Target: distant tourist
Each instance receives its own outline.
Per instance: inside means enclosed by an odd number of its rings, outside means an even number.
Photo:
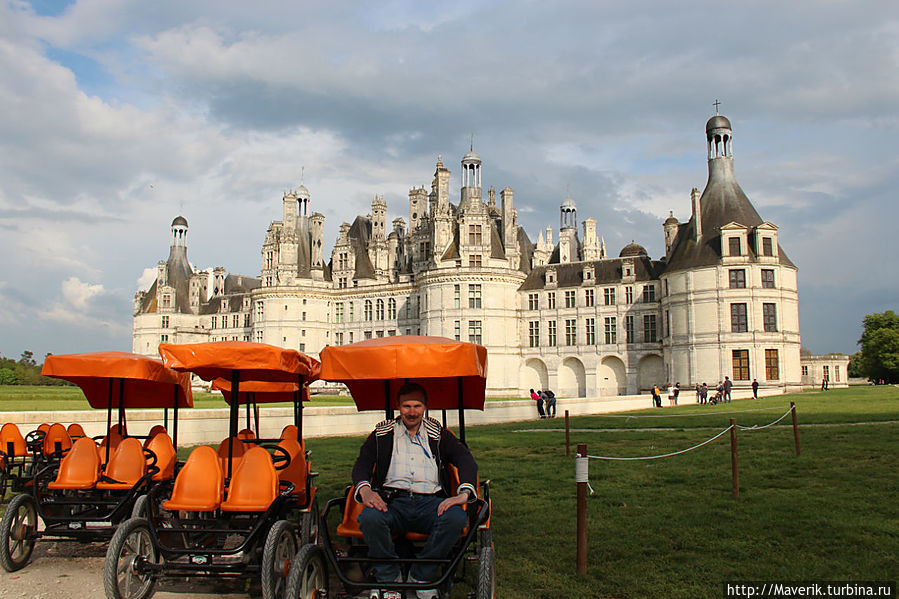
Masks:
[[[753,397],[754,399],[758,399],[758,392],[759,384],[757,380],[758,379],[753,379],[752,386]]]
[[[680,390],[680,384],[681,383],[677,382],[674,387],[674,404],[678,406],[678,401]]]
[[[733,384],[729,377],[725,376],[725,379],[723,385],[723,394],[724,402],[728,403],[732,401],[732,397],[731,392]]]
[[[660,408],[662,407],[661,403],[660,390],[658,385],[653,385],[652,390],[652,398],[653,406]]]
[[[530,389],[530,393],[531,397],[536,403],[538,413],[540,418],[545,418],[544,407],[544,400],[542,396],[542,391],[538,394],[534,389]]]
[[[544,391],[545,401],[545,412],[547,418],[552,418],[556,417],[556,399],[554,393],[551,389],[547,389]]]
[[[708,400],[708,393],[709,389],[707,383],[703,382],[701,386],[701,403],[703,404],[707,404]]]
[[[697,384],[696,387],[696,403],[701,405],[702,401],[702,388],[701,384]]]

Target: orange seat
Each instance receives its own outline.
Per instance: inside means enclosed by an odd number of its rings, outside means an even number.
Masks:
[[[232,477],[227,493],[227,499],[220,505],[223,511],[242,512],[253,511],[251,512],[265,511],[271,506],[278,494],[278,476],[268,452],[261,447],[253,446],[245,453]]]
[[[100,463],[98,449],[92,438],[82,437],[75,442],[66,456],[62,459],[56,480],[48,484],[48,489],[93,489],[99,479]]]
[[[239,431],[237,437],[243,440],[255,440],[257,435],[250,429],[246,428]]]
[[[45,432],[45,433],[49,431],[50,426],[51,425],[47,423],[43,423],[38,427],[37,431],[38,430]]]
[[[170,437],[165,431],[152,437],[146,447],[156,455],[156,462],[155,466],[160,470],[152,476],[152,481],[158,481],[171,479],[174,475],[174,468],[177,461],[176,451]]]
[[[125,439],[120,443],[107,464],[104,473],[104,477],[112,480],[101,480],[95,485],[99,489],[110,489],[127,490],[133,488],[146,473],[147,469],[142,444],[138,439],[131,437]]]
[[[278,472],[278,478],[282,481],[293,483],[294,488],[291,494],[296,497],[301,506],[306,503],[306,483],[309,472],[309,464],[302,446],[295,440],[287,438],[281,440],[277,445],[290,455],[290,462],[287,467]]]
[[[43,453],[48,456],[55,452],[58,444],[63,453],[67,452],[72,446],[72,441],[63,425],[58,423],[55,423],[49,427],[43,443]]]
[[[295,425],[286,425],[283,429],[279,439],[291,439],[299,442],[298,435],[298,427]]]
[[[241,442],[238,436],[233,439],[233,447],[231,451],[231,456],[233,462],[231,473],[233,475],[238,463],[247,450],[247,445]],[[229,438],[225,438],[219,446],[217,454],[220,462],[223,473],[228,473],[229,445]]]
[[[344,508],[344,516],[342,522],[337,526],[336,533],[340,536],[358,538],[364,537],[359,527],[357,519],[364,506],[356,501],[354,489],[351,488],[348,494]]]
[[[85,432],[83,428],[80,424],[76,423],[71,423],[67,428],[67,432],[70,438],[73,439],[86,436]]]
[[[108,432],[100,444],[100,450],[101,460],[105,465],[106,459],[106,448],[109,444],[110,457],[112,455],[124,437],[123,428],[120,424],[115,424],[110,427]]]
[[[11,457],[21,457],[27,455],[27,449],[25,441],[17,425],[13,423],[5,423],[0,429],[0,452]],[[10,443],[12,447],[10,452]]]
[[[148,433],[147,438],[144,442],[144,447],[148,447],[151,442],[155,436],[161,433],[167,433],[167,429],[162,425],[157,424],[152,427]]]
[[[208,446],[200,446],[193,450],[184,466],[176,477],[171,498],[163,503],[163,508],[167,510],[200,511],[213,511],[221,505],[223,492],[223,475],[220,463],[215,450]]]

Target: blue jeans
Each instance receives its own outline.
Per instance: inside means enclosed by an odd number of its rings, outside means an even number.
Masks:
[[[437,496],[417,496],[397,498],[391,501],[385,513],[369,507],[364,507],[357,520],[368,548],[368,557],[373,558],[397,559],[393,537],[402,535],[409,531],[430,534],[418,556],[420,558],[439,559],[446,558],[468,521],[467,513],[459,506],[454,506],[438,517],[437,508],[444,498]],[[439,568],[438,564],[416,564],[409,571],[410,578],[423,582],[435,580]],[[401,574],[400,565],[395,563],[374,564],[377,581],[382,582],[394,582]]]

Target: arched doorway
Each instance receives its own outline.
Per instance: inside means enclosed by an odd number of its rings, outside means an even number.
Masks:
[[[547,389],[549,385],[547,368],[541,360],[532,358],[528,360],[522,366],[520,373],[520,385],[523,391],[527,391],[530,389],[540,390]]]
[[[598,377],[598,388],[600,396],[614,396],[626,394],[627,390],[626,369],[622,360],[615,356],[608,356],[603,358],[597,373]]]
[[[569,357],[564,360],[559,368],[558,378],[559,389],[557,395],[569,397],[586,397],[586,380],[585,369],[582,362],[578,358]]]
[[[651,390],[653,385],[658,385],[661,387],[666,383],[665,374],[664,363],[660,355],[646,355],[638,362],[638,379],[639,391],[643,392]]]

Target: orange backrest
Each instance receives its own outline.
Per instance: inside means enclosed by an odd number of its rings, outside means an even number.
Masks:
[[[231,474],[233,475],[238,463],[247,450],[247,445],[241,442],[237,436],[233,440],[233,447],[231,451],[231,455],[233,462]],[[227,438],[225,438],[218,447],[218,457],[220,461],[223,472],[228,473],[229,443]]]
[[[131,489],[146,473],[146,463],[141,442],[135,438],[131,437],[122,440],[111,456],[103,474],[114,482],[102,481],[97,484],[97,488],[104,489]]]
[[[278,476],[272,462],[271,456],[266,450],[257,446],[253,446],[245,453],[231,479],[227,493],[227,498],[221,505],[222,511],[264,511],[271,506],[278,494]]]
[[[105,464],[106,457],[106,453],[105,449],[108,444],[109,446],[111,456],[123,438],[122,428],[118,423],[110,427],[108,432],[100,444],[100,449],[101,459]]]
[[[83,428],[80,424],[76,423],[71,423],[67,428],[67,432],[70,438],[73,439],[86,436],[85,432]]]
[[[344,514],[342,522],[337,526],[336,533],[340,536],[358,538],[364,537],[359,527],[357,519],[364,506],[356,501],[355,496],[355,490],[351,488],[348,494],[344,508]]]
[[[24,438],[21,433],[17,425],[13,423],[5,423],[0,429],[0,452],[7,454],[9,453],[9,446],[12,442],[12,457],[24,456],[28,453]]]
[[[49,427],[43,445],[43,451],[45,455],[49,455],[56,451],[57,442],[64,453],[72,448],[72,442],[65,428],[62,424],[56,423]]]
[[[284,427],[280,436],[281,439],[291,439],[299,442],[298,435],[298,427],[295,425],[288,425]]]
[[[255,440],[257,435],[250,429],[246,428],[239,431],[237,437],[243,440]]]
[[[277,446],[283,449],[290,455],[290,461],[287,467],[279,471],[278,476],[280,480],[290,482],[294,484],[292,495],[297,496],[301,503],[305,502],[306,482],[308,471],[308,464],[303,448],[297,441],[289,439],[282,439]]]
[[[49,431],[50,425],[51,424],[43,423],[38,427],[37,431],[38,430],[45,432],[45,433]]]
[[[163,433],[167,433],[167,429],[163,425],[157,424],[152,427],[148,433],[147,438],[144,442],[144,447],[148,447],[150,443],[157,434]]]
[[[165,431],[154,436],[148,440],[147,449],[151,450],[157,457],[155,466],[160,469],[151,479],[155,481],[167,480],[172,478],[174,474],[174,469],[177,459],[176,452],[170,437]]]
[[[217,452],[209,446],[200,446],[193,450],[184,466],[176,477],[171,498],[163,503],[163,508],[167,510],[202,511],[212,511],[218,508],[221,504],[223,492],[223,475]]]
[[[100,461],[97,447],[92,438],[82,437],[75,442],[66,456],[62,459],[56,480],[48,484],[49,489],[89,489],[94,487],[98,481],[100,469]]]

